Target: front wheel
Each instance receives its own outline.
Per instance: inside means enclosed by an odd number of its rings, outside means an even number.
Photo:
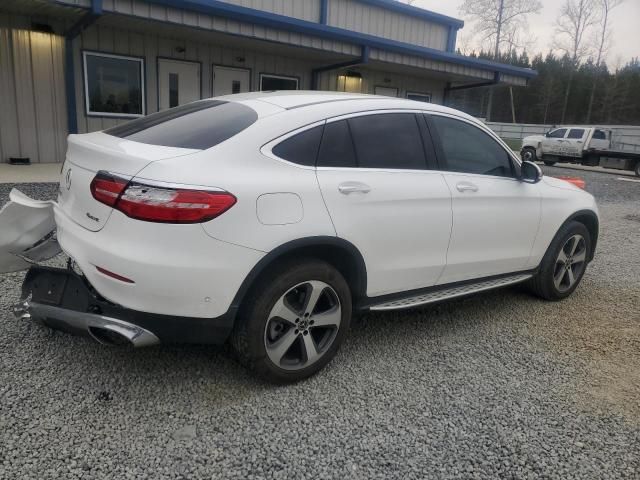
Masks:
[[[569,296],[577,287],[584,275],[591,252],[591,238],[588,230],[582,223],[571,221],[560,229],[551,243],[541,263],[539,272],[528,284],[534,294],[546,300],[560,300]]]
[[[290,383],[309,377],[324,367],[336,354],[349,329],[352,307],[350,290],[342,275],[333,267],[325,262],[310,259],[285,264],[274,270],[253,289],[240,312],[231,338],[231,342],[240,362],[265,379],[277,383]]]
[[[535,162],[537,159],[536,151],[534,148],[530,147],[526,147],[522,150],[521,155],[521,159],[524,161]]]

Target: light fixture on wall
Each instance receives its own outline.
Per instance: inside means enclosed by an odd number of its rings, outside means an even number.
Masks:
[[[349,70],[345,72],[338,75],[337,80],[337,90],[346,92],[355,93],[360,93],[362,86],[362,74],[359,72],[353,70]]]
[[[235,58],[236,62],[240,63],[244,63],[245,61],[245,57],[241,56],[236,56]]]
[[[176,52],[179,53],[184,53],[186,50],[186,48],[182,46],[176,46],[175,49]]]

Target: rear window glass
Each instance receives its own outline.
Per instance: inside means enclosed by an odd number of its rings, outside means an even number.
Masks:
[[[103,133],[141,143],[165,146],[195,149],[205,149],[210,148],[234,136],[254,123],[257,119],[257,113],[249,107],[238,103],[215,100],[204,100],[195,102],[149,115],[106,130]]]
[[[346,120],[341,120],[334,122],[328,123],[325,127],[318,158],[317,165],[327,167],[356,167],[356,159],[355,152],[348,124]]]
[[[323,130],[323,126],[319,126],[307,130],[293,136],[283,141],[273,148],[272,152],[279,157],[286,160],[297,164],[309,166],[315,166]]]

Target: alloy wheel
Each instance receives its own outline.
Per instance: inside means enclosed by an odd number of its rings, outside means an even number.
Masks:
[[[288,370],[299,370],[307,367],[319,360],[330,347],[333,342],[340,327],[342,311],[338,295],[332,287],[323,281],[311,280],[296,285],[283,294],[274,305],[265,326],[264,341],[268,357],[276,366]]]
[[[572,236],[568,239],[560,250],[555,263],[553,277],[554,285],[559,292],[564,293],[573,287],[580,278],[586,266],[586,257],[587,249],[585,240],[582,235],[577,234]]]

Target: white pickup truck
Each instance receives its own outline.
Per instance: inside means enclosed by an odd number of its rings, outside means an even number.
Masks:
[[[545,164],[550,166],[558,162],[578,163],[591,166],[601,166],[618,169],[635,171],[636,175],[640,177],[640,153],[621,149],[612,148],[611,141],[611,133],[599,128],[563,126],[551,130],[543,135],[533,135],[524,138],[522,142],[521,155],[523,160],[531,161],[542,160]]]

